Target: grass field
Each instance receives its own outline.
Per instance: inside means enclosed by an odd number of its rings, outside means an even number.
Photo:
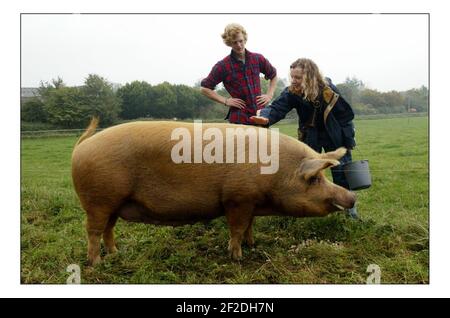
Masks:
[[[81,283],[89,284],[108,283],[149,284],[172,283],[195,284],[287,283],[302,284],[365,284],[368,276],[367,266],[375,263],[381,268],[381,283],[400,284],[429,283],[429,248],[428,213],[429,205],[428,160],[428,117],[356,120],[358,148],[353,153],[354,159],[369,159],[373,186],[369,189],[358,192],[358,209],[362,220],[356,221],[337,213],[323,218],[298,219],[285,217],[262,217],[257,219],[254,229],[255,249],[243,247],[243,261],[233,262],[227,255],[228,231],[224,218],[217,219],[208,224],[198,224],[172,228],[123,222],[119,220],[115,230],[119,252],[105,257],[103,262],[95,268],[86,267],[86,236],[84,227],[85,217],[72,186],[70,171],[71,152],[77,137],[61,137],[22,139],[21,148],[21,282],[27,284],[64,284],[71,273],[66,272],[67,265],[78,264],[81,268]],[[297,127],[293,124],[278,124],[281,132],[295,136]]]

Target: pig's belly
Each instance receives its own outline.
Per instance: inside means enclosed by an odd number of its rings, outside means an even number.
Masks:
[[[205,222],[218,217],[224,214],[222,207],[212,207],[202,210],[194,209],[190,210],[188,206],[181,207],[175,210],[165,211],[154,211],[148,208],[144,205],[136,201],[126,201],[117,211],[118,216],[127,221],[132,222],[144,223],[160,225],[168,225],[175,226],[187,224],[192,224],[198,222]]]

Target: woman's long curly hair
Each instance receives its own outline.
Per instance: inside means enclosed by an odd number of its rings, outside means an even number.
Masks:
[[[318,67],[312,60],[304,58],[300,58],[295,61],[291,64],[290,69],[300,68],[302,71],[302,77],[299,89],[292,86],[289,87],[289,91],[295,94],[299,95],[303,95],[303,97],[309,101],[315,101],[318,97],[321,92],[327,85],[327,83],[321,74]]]

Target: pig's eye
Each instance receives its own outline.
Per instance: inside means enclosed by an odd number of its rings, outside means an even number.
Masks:
[[[311,177],[309,180],[309,185],[313,185],[321,183],[320,182],[320,177],[318,177],[314,176],[316,177]]]

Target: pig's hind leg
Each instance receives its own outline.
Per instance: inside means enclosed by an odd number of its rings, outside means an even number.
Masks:
[[[115,243],[114,234],[114,227],[116,223],[119,216],[116,213],[111,215],[109,219],[105,229],[103,233],[103,238],[105,246],[106,252],[109,254],[117,252],[117,248]]]
[[[225,206],[225,215],[229,226],[230,234],[230,239],[228,248],[230,255],[234,260],[238,260],[242,258],[242,253],[241,244],[243,240],[244,235],[251,225],[253,217],[253,204],[248,204],[230,203]]]
[[[247,246],[252,247],[255,245],[255,241],[254,241],[252,229],[254,222],[255,218],[253,216],[244,234],[244,243],[248,244],[247,245]]]
[[[107,210],[97,209],[95,211],[89,210],[87,212],[87,218],[86,227],[88,238],[88,257],[89,265],[93,266],[101,262],[100,250],[101,238],[106,228],[111,214]]]

